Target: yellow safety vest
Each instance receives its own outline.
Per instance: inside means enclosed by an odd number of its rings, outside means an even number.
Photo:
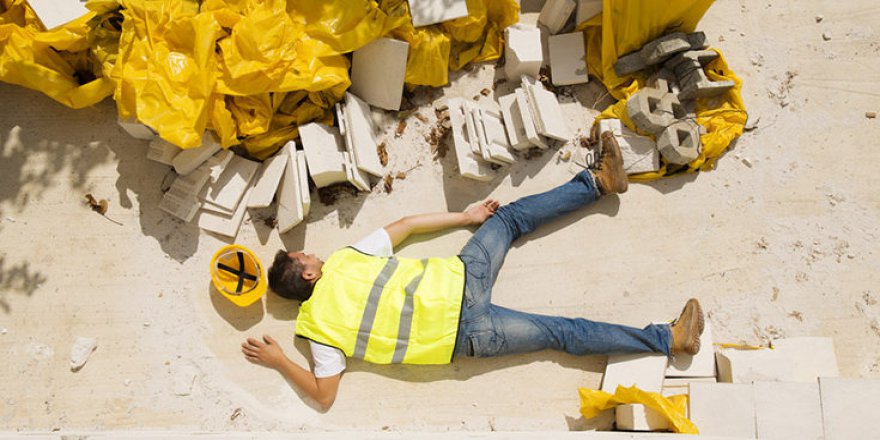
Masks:
[[[362,253],[352,248],[345,248],[332,254],[322,267],[322,276],[315,285],[312,296],[301,304],[296,326],[296,335],[342,350],[346,355],[379,364],[399,363],[418,364],[445,364],[451,361],[458,328],[464,285],[464,265],[458,257],[419,259],[374,256]]]

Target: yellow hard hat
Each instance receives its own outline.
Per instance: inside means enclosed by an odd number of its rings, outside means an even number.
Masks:
[[[264,272],[261,264],[253,252],[242,246],[235,244],[222,247],[213,255],[211,262],[211,276],[214,287],[224,296],[240,307],[246,307],[259,300],[266,293],[267,285]]]

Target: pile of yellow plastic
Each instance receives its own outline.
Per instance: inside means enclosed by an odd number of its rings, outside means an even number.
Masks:
[[[405,79],[408,85],[442,86],[448,82],[448,71],[460,69],[468,63],[499,58],[502,51],[502,29],[519,20],[516,0],[467,0],[469,16],[434,25],[413,29],[406,0],[295,0],[173,0],[88,0],[89,14],[54,31],[46,32],[24,0],[0,0],[0,80],[40,91],[71,108],[87,107],[113,95],[122,118],[140,121],[156,130],[161,137],[185,149],[198,146],[206,129],[214,129],[224,147],[242,144],[252,156],[263,160],[285,143],[298,135],[297,127],[310,121],[333,122],[333,106],[350,86],[348,53],[380,37],[393,37],[411,43]]]
[[[623,404],[641,404],[655,411],[667,419],[672,430],[677,433],[692,434],[699,434],[698,428],[685,416],[687,405],[687,395],[674,395],[667,398],[655,392],[642,391],[635,386],[628,387],[618,386],[613,395],[603,391],[584,388],[579,388],[580,404],[580,413],[587,419],[595,417],[601,412]]]
[[[577,28],[584,31],[587,44],[587,62],[590,73],[599,77],[612,95],[620,101],[605,110],[597,119],[610,118],[619,118],[631,129],[636,130],[626,111],[626,99],[642,88],[647,78],[640,74],[618,78],[613,67],[619,57],[642,47],[646,43],[669,32],[693,32],[701,18],[712,4],[714,0],[680,0],[672,2],[660,2],[653,0],[629,0],[623,1],[603,0],[603,13],[580,24]],[[693,172],[713,169],[716,161],[736,137],[742,134],[748,116],[741,95],[742,82],[729,67],[722,55],[704,68],[709,80],[734,80],[735,87],[718,97],[707,99],[696,99],[697,122],[706,129],[706,134],[701,136],[702,150],[698,158],[685,166],[662,163],[660,171],[629,176],[633,181],[648,181],[679,172]]]

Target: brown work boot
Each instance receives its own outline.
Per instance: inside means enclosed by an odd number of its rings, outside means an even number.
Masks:
[[[679,317],[671,326],[672,340],[672,355],[683,354],[694,355],[700,350],[700,337],[704,329],[704,319],[700,304],[697,299],[692,298],[688,300]]]
[[[594,173],[595,178],[600,194],[604,195],[627,192],[628,187],[628,182],[626,173],[623,166],[623,160],[619,145],[612,132],[608,131],[601,133],[602,143],[602,157],[598,169]]]

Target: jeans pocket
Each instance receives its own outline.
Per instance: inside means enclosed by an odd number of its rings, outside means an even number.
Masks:
[[[491,357],[499,355],[502,349],[504,340],[493,330],[475,332],[469,335],[467,352],[469,356],[480,357]]]

